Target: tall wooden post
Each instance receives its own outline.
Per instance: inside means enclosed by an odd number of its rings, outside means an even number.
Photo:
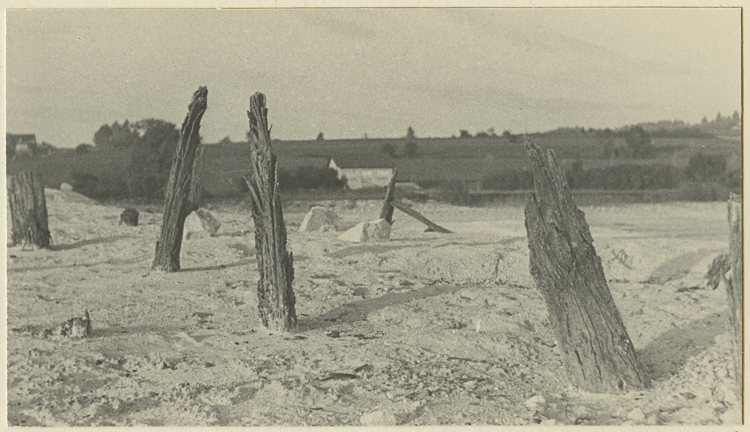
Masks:
[[[607,285],[600,259],[596,254],[590,232],[583,213],[574,204],[563,172],[551,150],[546,158],[542,151],[527,138],[525,144],[533,166],[535,193],[528,198],[525,210],[527,235],[529,241],[531,274],[546,303],[550,321],[555,331],[568,375],[572,384],[586,391],[608,393],[636,390],[647,386],[648,380],[639,368],[633,347]]]
[[[180,253],[185,220],[191,211],[190,192],[192,185],[192,177],[196,152],[200,141],[199,132],[201,119],[207,108],[207,87],[200,87],[193,95],[188,108],[188,112],[181,129],[179,141],[174,160],[171,169],[166,192],[163,218],[160,237],[156,245],[156,253],[152,266],[154,270],[169,272],[174,272],[180,269]]]
[[[742,313],[743,291],[742,229],[742,199],[740,194],[731,193],[728,203],[728,220],[730,229],[729,248],[729,257],[730,271],[726,283],[728,303],[730,312],[729,317],[731,326],[733,347],[733,364],[736,378],[741,386],[743,373],[742,360],[743,345],[742,341],[743,319]]]
[[[51,237],[48,225],[48,218],[44,188],[44,183],[41,175],[35,172],[23,171],[11,177],[7,188],[12,225],[11,240],[13,245],[23,244],[24,247],[28,245],[40,248],[49,248],[51,241]]]
[[[297,324],[295,308],[295,298],[292,287],[294,275],[292,254],[286,251],[286,232],[278,186],[278,177],[276,156],[271,151],[271,142],[264,95],[256,92],[250,99],[248,115],[250,128],[251,166],[250,175],[245,178],[251,195],[251,206],[255,227],[255,244],[260,275],[257,289],[259,302],[258,307],[263,325],[270,330],[279,331],[293,330]]]

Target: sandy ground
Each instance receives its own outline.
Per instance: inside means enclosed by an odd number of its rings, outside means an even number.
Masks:
[[[363,245],[341,242],[336,232],[301,234],[296,231],[306,211],[315,203],[330,207],[341,215],[347,227],[378,214],[380,202],[291,202],[285,208],[290,248],[293,252],[299,330],[288,334],[270,333],[261,328],[256,307],[257,266],[249,207],[243,203],[208,207],[223,224],[217,237],[192,238],[183,242],[180,272],[167,274],[149,271],[162,215],[141,211],[139,227],[117,225],[122,208],[102,206],[71,192],[47,190],[49,220],[54,246],[52,250],[8,249],[8,422],[15,426],[132,426],[387,425],[666,424],[711,425],[740,423],[740,405],[734,393],[725,290],[708,288],[703,278],[712,259],[728,247],[725,202],[583,207],[614,298],[642,364],[653,381],[651,390],[616,395],[595,395],[568,387],[543,300],[530,279],[523,207],[465,208],[433,203],[415,204],[416,209],[455,234],[426,233],[420,223],[397,211],[391,242]],[[89,310],[94,330],[88,339],[46,336],[39,332],[83,314]]]

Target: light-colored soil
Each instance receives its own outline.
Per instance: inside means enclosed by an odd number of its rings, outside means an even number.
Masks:
[[[336,232],[301,234],[296,229],[311,204],[331,206],[349,227],[378,215],[380,202],[287,203],[285,209],[290,249],[294,255],[296,305],[300,329],[290,334],[269,333],[260,327],[256,304],[257,266],[250,209],[242,204],[209,207],[222,224],[218,237],[191,238],[182,244],[181,272],[166,274],[149,271],[162,215],[141,211],[139,227],[118,225],[121,208],[102,206],[68,191],[46,190],[54,249],[31,251],[8,247],[8,420],[11,425],[225,426],[292,425],[424,425],[627,424],[737,424],[740,420],[739,402],[732,391],[733,377],[725,290],[707,288],[703,277],[712,259],[728,247],[725,203],[583,207],[614,298],[644,368],[653,381],[651,390],[616,395],[596,395],[569,389],[543,300],[530,278],[522,207],[464,208],[434,203],[414,204],[416,209],[455,234],[427,233],[419,223],[396,210],[391,242],[365,245],[341,242]],[[51,328],[87,311],[94,327],[89,338],[46,337],[31,329]],[[525,403],[540,394],[545,403]]]

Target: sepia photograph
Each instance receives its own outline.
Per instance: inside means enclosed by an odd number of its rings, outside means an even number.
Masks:
[[[471,8],[447,3],[431,7],[313,7],[306,4],[239,5],[229,1],[194,7],[120,4],[118,8],[29,6],[4,7],[5,184],[5,399],[2,427],[438,427],[470,427],[701,426],[736,431],[743,425],[743,40],[742,5],[581,7],[489,2]]]

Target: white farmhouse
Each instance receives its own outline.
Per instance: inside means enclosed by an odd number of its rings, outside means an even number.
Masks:
[[[329,159],[328,167],[335,170],[338,174],[338,179],[346,178],[348,189],[361,189],[387,186],[394,173],[394,163],[389,157],[380,157],[373,155],[362,156],[354,155],[339,155]]]

